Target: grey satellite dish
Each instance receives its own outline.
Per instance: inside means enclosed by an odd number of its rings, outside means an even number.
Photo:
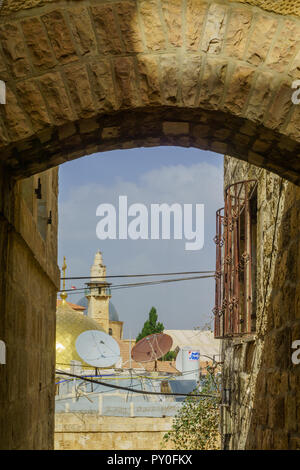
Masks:
[[[82,333],[77,337],[75,345],[78,355],[88,364],[94,367],[109,367],[114,365],[120,359],[120,349],[118,343],[110,336],[102,331],[94,330],[89,330]]]

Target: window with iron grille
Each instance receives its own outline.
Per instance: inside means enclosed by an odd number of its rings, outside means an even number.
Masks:
[[[222,338],[238,336],[255,332],[256,326],[256,254],[257,232],[257,184],[255,179],[236,183],[227,187],[225,191],[225,203],[223,208],[218,210],[216,214],[216,235],[214,240],[216,244],[216,267],[215,306],[214,311],[215,319],[214,332],[216,338]]]

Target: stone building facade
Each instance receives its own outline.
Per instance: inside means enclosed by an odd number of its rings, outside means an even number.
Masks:
[[[56,415],[55,438],[55,450],[98,450],[102,449],[119,450],[161,450],[162,448],[173,449],[169,443],[163,448],[163,436],[171,429],[173,417],[131,417],[105,416],[86,414],[67,413],[69,414]]]
[[[300,339],[300,188],[267,171],[225,156],[224,169],[225,186],[243,180],[257,179],[257,223],[256,276],[256,328],[252,334],[234,337],[223,341],[223,388],[229,391],[228,399],[222,404],[222,419],[223,447],[231,449],[300,449],[300,366],[292,363],[292,342]]]
[[[0,309],[1,313],[0,338],[6,343],[6,364],[0,365],[0,449],[6,449],[46,449],[53,448],[54,419],[55,323],[56,292],[59,288],[59,271],[56,264],[57,254],[57,207],[58,173],[56,168],[22,181],[13,184],[5,173],[0,171],[1,188],[0,205]],[[34,191],[40,187],[40,200]],[[47,222],[51,216],[51,223]]]

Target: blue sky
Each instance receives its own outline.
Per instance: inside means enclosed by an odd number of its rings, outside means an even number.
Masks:
[[[59,172],[59,263],[61,267],[63,255],[67,258],[68,274],[74,276],[89,275],[95,252],[99,249],[102,251],[108,274],[210,270],[214,269],[215,257],[215,246],[213,240],[215,228],[215,211],[222,206],[223,196],[223,156],[199,150],[174,147],[157,147],[105,152],[85,157],[62,165]],[[185,251],[185,240],[99,240],[96,236],[96,226],[99,219],[96,215],[96,207],[103,202],[113,204],[118,208],[118,195],[128,195],[128,204],[143,203],[150,209],[150,203],[179,203],[204,204],[205,237],[204,248],[199,251]],[[166,329],[191,329],[198,326],[202,326],[211,319],[214,300],[214,279],[176,283],[165,286],[141,287],[114,291],[112,300],[124,325],[124,337],[135,337],[141,329],[151,307],[155,306]],[[70,301],[75,302],[81,297],[77,294],[68,296]],[[71,282],[78,288],[84,285],[82,281]]]

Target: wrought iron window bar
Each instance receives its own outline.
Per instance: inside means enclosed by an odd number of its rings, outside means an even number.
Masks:
[[[255,329],[255,306],[253,305],[255,284],[256,236],[256,199],[255,194],[258,181],[254,180],[241,181],[230,185],[225,189],[225,206],[216,212],[216,235],[214,239],[216,246],[215,300],[215,306],[213,310],[215,318],[214,327],[215,338],[226,338],[254,333]]]

